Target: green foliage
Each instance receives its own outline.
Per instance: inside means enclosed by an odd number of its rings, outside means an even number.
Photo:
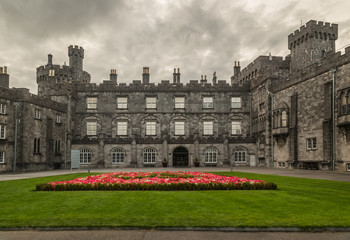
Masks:
[[[278,190],[250,191],[229,191],[225,189],[213,191],[208,190],[204,191],[138,191],[142,188],[146,189],[150,185],[134,186],[135,191],[95,191],[95,187],[89,185],[90,191],[33,191],[35,186],[44,187],[39,183],[62,180],[67,180],[89,175],[84,173],[31,179],[6,181],[0,182],[0,228],[23,227],[142,227],[150,228],[155,227],[298,227],[306,228],[319,227],[350,227],[350,182],[341,182],[276,176],[234,172],[216,173],[220,175],[244,177],[251,179],[261,179],[268,182],[275,182],[278,186]],[[121,190],[133,187],[116,185],[105,186],[97,185],[102,188]],[[194,187],[188,184],[184,184],[183,189],[189,189]],[[204,186],[196,185],[196,190],[200,190]],[[212,184],[210,188],[223,187]]]

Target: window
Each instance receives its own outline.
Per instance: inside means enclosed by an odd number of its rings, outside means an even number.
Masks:
[[[146,135],[156,135],[156,122],[154,121],[150,121],[152,122],[146,122]]]
[[[4,104],[0,104],[0,114],[6,114],[6,105]]]
[[[115,164],[123,164],[124,162],[125,155],[125,151],[124,150],[120,148],[117,148],[112,150],[112,163]]]
[[[231,108],[241,108],[241,97],[231,97]]]
[[[34,154],[40,154],[40,138],[34,138]]]
[[[87,135],[97,135],[97,122],[87,122]]]
[[[58,114],[56,114],[56,123],[61,123],[61,116]]]
[[[55,70],[53,69],[49,69],[49,76],[55,76]]]
[[[97,98],[95,97],[88,97],[87,100],[87,109],[97,109]]]
[[[210,147],[206,149],[205,150],[205,154],[204,152],[205,158],[205,163],[217,163],[217,152],[218,152],[216,148]]]
[[[120,109],[127,109],[127,97],[118,97],[117,100],[117,108]]]
[[[347,165],[347,169],[346,167],[347,171],[350,171],[350,163],[345,164]]]
[[[282,127],[287,127],[287,112],[286,111],[282,111],[282,118],[281,116],[282,123]]]
[[[241,133],[241,122],[239,121],[232,121],[232,135],[240,135]]]
[[[58,155],[60,154],[60,140],[56,140],[55,143],[55,154]]]
[[[213,122],[211,121],[206,121],[204,122],[203,123],[203,134],[206,135],[213,135]]]
[[[35,109],[35,119],[41,119],[41,110]]]
[[[175,109],[184,109],[185,107],[185,97],[175,97]]]
[[[307,150],[314,150],[318,147],[317,146],[316,138],[308,138],[307,141]]]
[[[246,150],[244,148],[240,147],[236,148],[236,149],[234,153],[234,159],[236,163],[245,162],[246,162]]]
[[[213,108],[213,97],[203,97],[203,108]]]
[[[4,163],[5,161],[5,152],[1,151],[0,152],[0,163]]]
[[[125,121],[121,121],[123,122],[117,122],[117,135],[120,136],[126,136],[127,134],[127,122]]]
[[[175,121],[175,135],[185,135],[185,122],[181,121],[177,121],[176,123]]]
[[[80,152],[80,164],[87,164],[91,163],[92,151],[89,149],[81,149]]]
[[[152,148],[146,148],[143,152],[143,162],[146,163],[155,163],[156,150]]]
[[[149,109],[156,109],[156,97],[147,97],[146,100],[146,108]]]
[[[5,139],[6,137],[6,126],[4,125],[0,125],[0,139]]]

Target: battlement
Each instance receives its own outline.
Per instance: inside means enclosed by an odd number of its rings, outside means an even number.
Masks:
[[[318,39],[326,41],[335,41],[338,37],[338,24],[332,24],[328,22],[325,23],[321,21],[310,20],[309,22],[308,22],[293,33],[291,33],[288,37],[288,49],[290,50],[311,39]]]
[[[245,92],[249,91],[249,83],[241,85],[240,86],[236,84],[232,85],[226,82],[226,80],[220,80],[215,84],[210,83],[202,84],[197,80],[191,80],[188,84],[180,83],[172,83],[168,80],[162,80],[161,83],[155,84],[157,83],[142,84],[140,80],[134,80],[131,84],[123,83],[117,84],[113,81],[108,81],[104,80],[101,84],[92,83],[88,84],[78,83],[75,84],[75,89],[79,92]]]
[[[70,45],[68,48],[68,55],[69,57],[74,56],[81,56],[79,57],[84,58],[84,50],[83,48],[76,45],[72,46],[74,45]]]
[[[287,77],[274,81],[271,87],[271,92],[277,92],[307,80],[315,77],[329,71],[333,68],[336,68],[346,64],[350,63],[350,47],[347,47],[344,54],[341,54],[341,52],[328,52],[325,57],[321,59],[319,63],[315,63],[309,66],[298,71],[293,72],[292,74]]]

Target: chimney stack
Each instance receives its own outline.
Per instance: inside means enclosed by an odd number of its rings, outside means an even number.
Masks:
[[[201,85],[205,85],[203,84],[207,83],[206,75],[205,74],[203,79],[203,75],[201,75],[201,81],[200,79]]]
[[[143,67],[142,82],[144,84],[149,84],[150,78],[149,67]]]
[[[174,68],[173,79],[173,84],[180,83],[180,70],[181,69],[177,68],[177,72],[176,73],[176,68]]]
[[[52,65],[52,60],[53,56],[50,54],[48,54],[48,65]]]
[[[2,67],[4,68],[0,67],[0,87],[9,88],[9,75],[7,73],[7,68],[6,66]]]
[[[215,85],[217,82],[216,70],[213,74],[212,84]]]
[[[116,69],[111,69],[110,77],[110,81],[115,81],[116,85],[117,83],[117,73]]]
[[[240,62],[238,61],[237,63],[235,60],[234,71],[234,77],[238,78],[239,75],[241,70],[240,67]]]

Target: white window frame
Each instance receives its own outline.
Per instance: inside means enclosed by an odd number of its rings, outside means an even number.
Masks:
[[[0,114],[6,114],[6,104],[0,104]]]
[[[306,141],[306,149],[309,150],[316,150],[317,148],[317,139],[315,138],[307,138]]]
[[[121,148],[116,148],[112,150],[112,164],[124,164],[125,155],[125,150]]]
[[[346,166],[346,170],[349,171],[350,171],[350,163],[347,163]]]
[[[146,109],[156,109],[157,107],[157,97],[146,97]]]
[[[86,132],[88,136],[96,136],[97,134],[97,122],[88,122],[86,123],[87,131],[88,132]]]
[[[205,163],[217,163],[217,159],[218,151],[216,148],[212,147],[207,147],[209,148],[206,148],[204,153],[205,157]]]
[[[0,125],[0,139],[6,139],[6,125]]]
[[[235,163],[244,163],[246,162],[246,158],[247,152],[244,148],[240,147],[236,149],[235,148],[234,155],[234,159]]]
[[[35,109],[35,119],[41,119],[41,110],[39,109]]]
[[[232,129],[232,135],[240,135],[242,134],[242,130],[241,121],[232,121],[231,125]]]
[[[61,115],[60,114],[56,114],[56,123],[61,123]]]
[[[88,97],[86,98],[87,104],[87,109],[97,109],[97,97]]]
[[[175,121],[174,124],[174,134],[177,136],[185,135],[185,122],[183,121]]]
[[[241,108],[241,97],[231,97],[231,108],[235,109],[240,108]]]
[[[175,97],[175,109],[184,109],[185,107],[185,97]]]
[[[89,164],[91,163],[92,155],[92,151],[90,149],[84,148],[86,149],[81,149],[80,152],[80,164]]]
[[[128,124],[128,122],[126,121],[118,121],[117,124],[117,135],[120,136],[127,136]]]
[[[213,97],[203,97],[203,108],[208,109],[212,109],[214,107],[213,104]]]
[[[5,163],[5,152],[4,151],[0,151],[0,163]]]
[[[151,164],[156,163],[156,153],[157,153],[155,149],[151,148],[147,148],[143,150],[143,163],[146,164]]]
[[[155,136],[156,134],[156,121],[147,121],[145,125],[147,126],[145,126],[146,128],[146,136]]]
[[[128,98],[126,97],[117,97],[117,109],[127,109],[128,107]]]
[[[214,122],[212,121],[203,121],[203,135],[213,135],[214,131],[213,129],[214,127]]]

